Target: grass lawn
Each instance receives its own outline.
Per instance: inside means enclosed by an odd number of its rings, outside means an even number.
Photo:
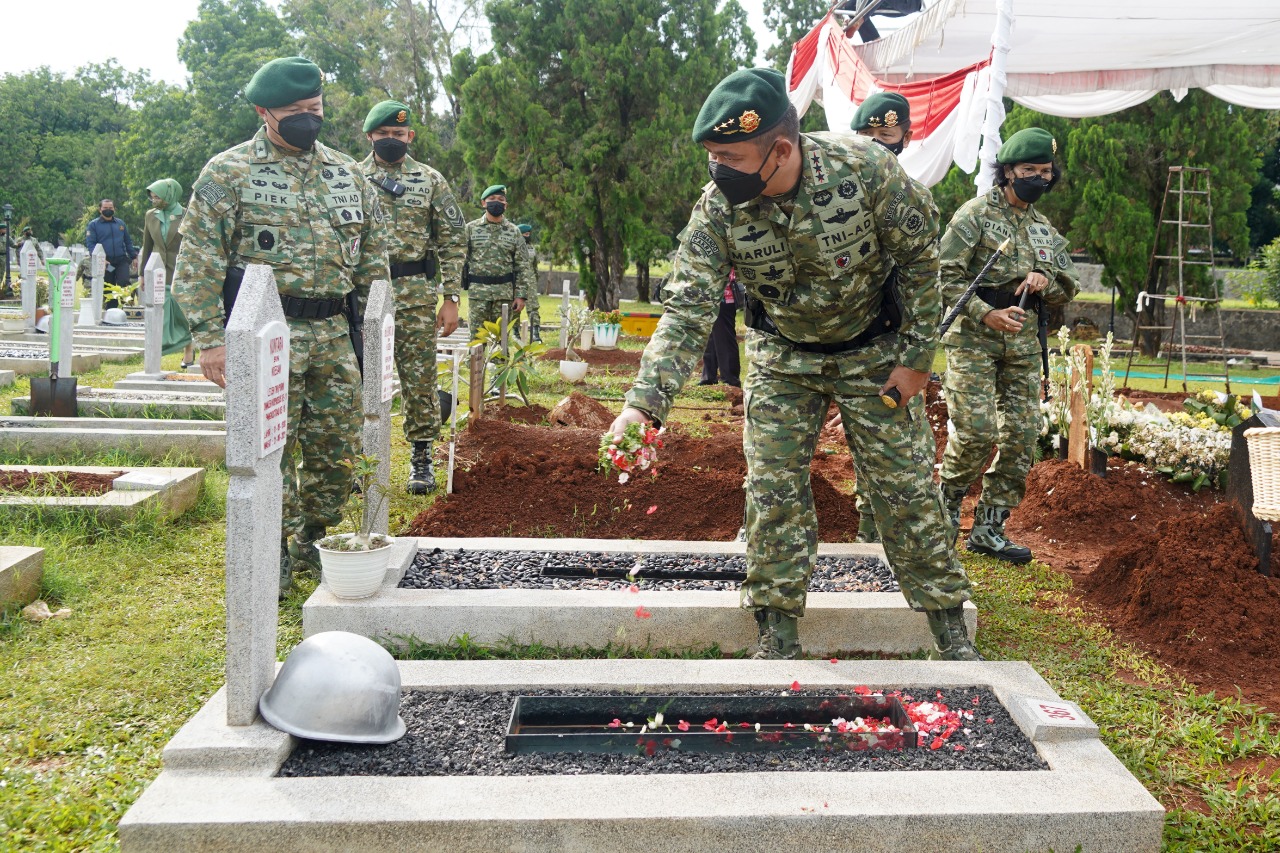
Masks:
[[[223,682],[224,614],[225,469],[210,468],[198,506],[177,522],[149,516],[122,525],[104,526],[64,513],[0,515],[0,544],[45,547],[45,597],[53,608],[71,607],[71,618],[30,624],[9,610],[0,619],[0,850],[115,850],[115,823],[161,768],[160,751],[168,739]],[[988,658],[1028,660],[1064,697],[1078,702],[1102,727],[1104,741],[1168,809],[1164,848],[1179,851],[1265,851],[1280,848],[1280,727],[1275,716],[1239,701],[1205,696],[1115,637],[1072,603],[1069,579],[1042,566],[1010,566],[966,554],[962,557],[974,580],[982,622],[978,643]],[[644,656],[646,650],[525,647],[480,648],[463,638],[447,646],[413,648],[420,658]],[[399,431],[393,431],[392,530],[399,529],[434,499],[403,494],[409,451]],[[315,582],[305,578],[280,606],[280,655],[301,640],[300,608]],[[592,370],[583,389],[594,396],[618,400],[630,382],[630,370]],[[533,384],[534,402],[550,407],[570,389],[544,361]],[[138,368],[141,360],[81,376],[81,382],[102,387]],[[719,389],[690,386],[682,403],[722,399]],[[142,460],[115,456],[67,461],[138,465]],[[707,648],[687,651],[686,656],[718,655],[710,636]],[[3,463],[47,462],[9,453]],[[26,381],[6,392],[27,394]],[[637,349],[642,342],[627,338],[623,346]]]

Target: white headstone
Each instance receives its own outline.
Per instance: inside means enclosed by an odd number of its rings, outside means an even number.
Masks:
[[[394,331],[387,335],[387,330],[394,327],[394,301],[389,282],[377,279],[372,285],[366,305],[362,328],[364,340],[364,371],[362,391],[364,420],[363,425],[363,453],[378,458],[377,481],[384,490],[389,487],[390,463],[391,403],[391,372],[387,367],[394,364]],[[366,512],[371,512],[377,503],[377,512],[372,521],[372,532],[388,533],[388,501],[370,501],[366,495]]]
[[[153,253],[146,264],[139,287],[144,307],[144,375],[158,378],[162,376],[161,359],[162,355],[163,307],[166,271],[160,253]]]
[[[91,255],[91,290],[90,295],[94,324],[101,324],[106,262],[105,250],[102,245],[98,243]]]
[[[259,699],[271,684],[275,673],[283,484],[279,454],[284,444],[267,445],[274,433],[263,435],[264,415],[278,395],[265,399],[261,392],[283,386],[283,400],[277,401],[287,413],[289,335],[272,270],[264,265],[248,265],[226,333],[227,373],[226,402],[226,464],[230,477],[227,495],[226,582],[227,644],[226,665],[228,726],[250,726],[257,716]],[[288,428],[281,420],[269,420],[271,427]]]
[[[21,301],[24,318],[24,331],[32,334],[35,330],[35,322],[37,274],[39,260],[35,242],[29,238],[24,244],[20,252],[21,284]]]

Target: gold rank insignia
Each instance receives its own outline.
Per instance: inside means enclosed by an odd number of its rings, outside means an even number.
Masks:
[[[1056,155],[1057,149],[1056,139],[1051,139],[1051,153]]]
[[[750,133],[758,129],[761,120],[757,112],[753,110],[747,110],[738,117],[729,119],[715,126],[715,130],[725,135],[730,135],[738,133]],[[735,123],[739,126],[735,130],[734,126]]]
[[[884,127],[896,127],[898,123],[898,117],[896,111],[890,110],[885,113],[884,122]]]
[[[869,118],[868,117],[867,122],[868,126],[873,127],[880,127],[884,126],[884,125],[880,117],[876,116],[873,116]]]
[[[399,123],[405,123],[407,118],[407,110],[400,110],[396,116],[396,121]]]

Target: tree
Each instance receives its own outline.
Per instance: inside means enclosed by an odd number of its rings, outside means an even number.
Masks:
[[[807,34],[827,13],[832,4],[826,0],[764,0],[763,7],[765,22],[777,39],[777,43],[765,51],[765,62],[785,74],[793,45]],[[827,131],[828,124],[823,105],[815,99],[802,117],[801,128],[802,132]]]
[[[673,234],[674,210],[687,212],[705,178],[705,154],[689,140],[690,127],[710,85],[754,56],[755,45],[742,8],[731,0],[718,12],[716,0],[621,0],[605,4],[587,0],[496,0],[487,7],[494,44],[489,63],[479,62],[461,88],[462,111],[458,129],[468,165],[478,180],[508,183],[513,210],[536,212],[550,248],[559,256],[572,255],[578,262],[582,281],[597,309],[615,309],[629,242],[643,249],[655,244],[654,234]]]

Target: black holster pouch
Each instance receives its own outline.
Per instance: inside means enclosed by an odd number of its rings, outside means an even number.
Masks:
[[[224,329],[229,322],[239,290],[243,281],[245,269],[233,266],[228,268],[224,278],[222,293],[224,308],[224,318],[223,323]]]
[[[362,378],[364,374],[364,344],[362,324],[363,317],[360,315],[358,295],[354,288],[346,296],[346,313],[348,321],[349,333],[358,365]]]

